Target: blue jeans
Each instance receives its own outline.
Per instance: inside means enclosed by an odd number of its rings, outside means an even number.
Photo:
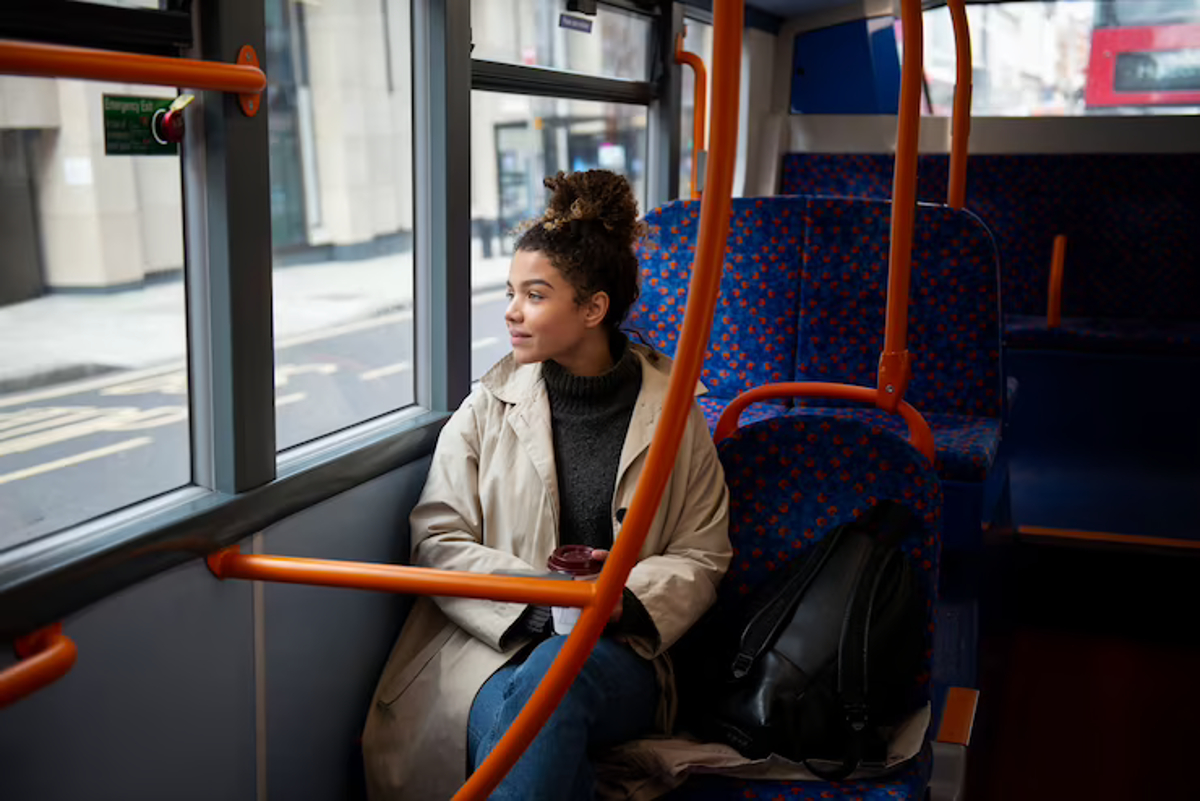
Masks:
[[[654,668],[626,645],[602,636],[564,698],[532,743],[490,798],[505,801],[592,801],[595,782],[588,752],[603,749],[645,734],[653,724],[658,695]],[[554,636],[538,644],[523,661],[507,664],[491,676],[478,693],[469,712],[468,746],[473,768],[482,763],[518,715],[566,641],[564,636]]]

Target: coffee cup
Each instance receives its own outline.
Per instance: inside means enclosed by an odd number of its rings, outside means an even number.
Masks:
[[[590,546],[582,545],[565,545],[557,547],[547,560],[547,567],[550,571],[568,576],[576,580],[594,580],[601,572],[603,565],[603,559],[596,559]],[[581,609],[572,607],[551,607],[551,615],[555,634],[565,635],[570,633],[581,614]]]

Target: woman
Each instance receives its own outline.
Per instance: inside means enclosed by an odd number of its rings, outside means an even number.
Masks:
[[[668,388],[669,359],[627,339],[619,329],[638,294],[638,208],[626,179],[608,171],[591,171],[545,179],[552,194],[546,212],[520,234],[509,274],[506,319],[514,350],[489,371],[441,432],[423,493],[411,516],[414,564],[480,573],[544,570],[552,550],[567,543],[593,546],[599,559],[605,557],[632,498]],[[709,607],[731,556],[725,480],[700,410],[694,403],[674,468],[639,556],[606,631],[563,702],[492,797],[508,799],[591,799],[594,779],[587,754],[671,725],[674,688],[665,652]],[[472,599],[423,597],[416,602],[379,683],[364,732],[364,751],[371,799],[448,799],[494,747],[539,682],[563,643],[545,608]]]

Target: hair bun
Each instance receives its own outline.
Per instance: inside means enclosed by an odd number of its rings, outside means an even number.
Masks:
[[[567,174],[560,171],[555,175],[544,179],[544,185],[552,192],[547,207],[539,221],[547,232],[558,232],[576,222],[600,222],[608,232],[632,246],[642,234],[644,225],[639,222],[637,201],[629,184],[625,177],[607,170],[591,170]]]

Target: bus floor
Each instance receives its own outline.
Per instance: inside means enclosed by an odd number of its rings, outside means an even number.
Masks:
[[[1196,587],[1200,579],[1200,556],[1193,552],[1153,553],[1010,541],[992,564],[997,570],[986,597],[980,652],[980,704],[969,758],[966,798],[975,801],[1062,799],[1200,799],[1200,776],[1195,769],[1197,717],[1200,713],[1200,636]]]

